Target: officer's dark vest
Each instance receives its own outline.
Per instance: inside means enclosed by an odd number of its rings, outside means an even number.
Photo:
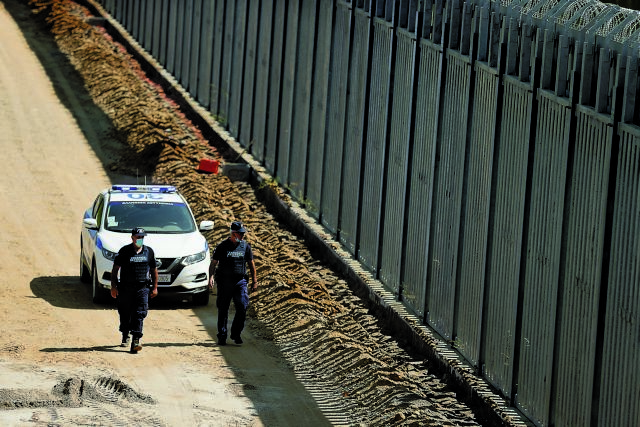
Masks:
[[[128,265],[124,268],[127,270],[123,282],[133,284],[146,284],[150,281],[149,269],[149,249],[144,245],[140,253],[132,255],[129,259]]]
[[[245,256],[248,245],[246,241],[243,240],[239,242],[237,247],[231,251],[227,251],[225,260],[221,260],[219,267],[224,267],[216,269],[216,279],[229,280],[241,280],[246,274],[246,263]]]

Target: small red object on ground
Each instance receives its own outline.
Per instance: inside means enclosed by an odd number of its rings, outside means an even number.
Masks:
[[[201,171],[217,174],[218,172],[219,167],[219,163],[217,160],[209,159],[201,159],[200,163],[199,164],[198,170]]]

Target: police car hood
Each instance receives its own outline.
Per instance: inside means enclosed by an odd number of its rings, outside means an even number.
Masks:
[[[177,234],[155,234],[149,233],[144,239],[144,245],[151,247],[154,253],[157,258],[177,258],[196,254],[208,249],[206,240],[198,231],[193,233]],[[114,252],[118,252],[121,247],[132,242],[130,233],[105,232],[102,236],[104,247]]]

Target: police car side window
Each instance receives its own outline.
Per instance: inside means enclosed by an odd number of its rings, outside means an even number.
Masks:
[[[94,218],[96,218],[98,225],[100,225],[102,221],[103,212],[104,200],[102,196],[98,196],[98,198],[95,203],[94,205],[93,214]]]
[[[91,217],[95,219],[97,215],[98,208],[97,207],[99,204],[101,200],[101,196],[99,195],[94,201],[91,210]]]

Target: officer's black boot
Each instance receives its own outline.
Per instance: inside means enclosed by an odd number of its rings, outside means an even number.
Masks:
[[[121,347],[125,347],[127,346],[129,342],[129,338],[130,338],[128,333],[122,333],[122,336]]]
[[[218,341],[218,345],[222,346],[226,345],[226,336],[223,336],[219,334],[217,335]]]
[[[130,353],[135,354],[142,349],[142,345],[140,343],[140,339],[135,337],[134,337],[132,341]]]

